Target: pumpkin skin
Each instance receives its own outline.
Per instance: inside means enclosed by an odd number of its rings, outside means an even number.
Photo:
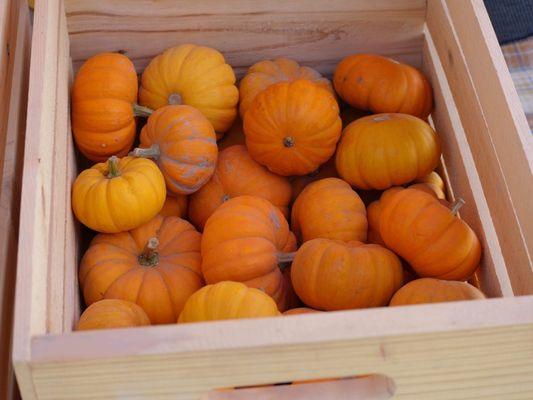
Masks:
[[[164,178],[154,162],[149,160],[126,157],[118,159],[114,156],[105,163],[100,163],[81,172],[74,182],[72,190],[72,206],[74,213],[79,221],[88,227],[98,232],[111,233],[123,232],[136,228],[152,219],[161,209],[165,201],[166,193]]]
[[[303,190],[293,205],[291,217],[291,229],[302,243],[312,239],[319,238],[335,239],[345,241],[355,240],[360,241],[367,241],[367,222],[365,205],[355,191],[344,181],[338,178],[326,178],[310,184]]]
[[[401,263],[397,256],[389,250],[377,245],[358,242],[344,242],[327,239],[313,239],[303,244],[297,252],[293,262],[291,275],[294,288],[301,300],[308,306],[318,310],[330,311],[383,306],[389,303],[390,298],[402,285],[403,273]]]
[[[143,309],[136,304],[131,302],[118,299],[104,299],[91,304],[82,314],[74,330],[85,330],[102,329],[121,328],[150,325],[150,321]]]
[[[383,56],[364,54],[358,54],[345,57],[336,68],[333,81],[335,89],[341,98],[353,107],[378,113],[402,113],[409,114],[425,119],[431,111],[433,104],[431,86],[423,74],[415,68]]]
[[[136,125],[133,106],[137,99],[138,84],[136,72],[133,64],[126,56],[116,53],[102,53],[88,59],[79,70],[74,81],[72,89],[72,128],[75,141],[78,148],[83,155],[91,161],[100,162],[107,160],[111,156],[116,155],[120,157],[125,156],[131,148],[135,137]]]
[[[242,119],[256,96],[270,85],[281,82],[289,82],[301,79],[306,79],[319,85],[333,94],[334,92],[330,81],[322,76],[318,71],[308,67],[300,66],[296,61],[286,58],[280,58],[273,60],[264,60],[256,63],[250,67],[239,85],[239,96],[240,96],[239,109],[240,115]]]
[[[166,199],[164,203],[163,207],[159,213],[162,216],[166,217],[175,216],[180,218],[184,218],[187,216],[188,204],[188,197],[184,195],[170,196],[167,195]]]
[[[360,189],[374,189],[383,190],[396,185],[402,185],[427,175],[437,166],[441,153],[440,140],[431,127],[421,119],[405,114],[380,114],[360,118],[349,125],[345,128],[336,153],[336,167],[340,176],[350,184]]]
[[[391,300],[390,306],[409,305],[414,304],[433,303],[468,300],[484,299],[485,295],[477,288],[466,282],[442,280],[431,278],[421,278],[409,282],[397,291]]]
[[[437,195],[438,199],[446,199],[444,181],[438,173],[433,171],[424,177],[415,180],[414,183],[422,183],[428,185]]]
[[[337,143],[340,137],[342,125],[336,100],[332,94],[318,85],[308,80],[297,80],[292,82],[283,82],[271,85],[258,94],[250,106],[244,118],[244,129],[248,150],[254,159],[276,173],[283,176],[308,174],[314,171],[333,155]]]
[[[322,311],[312,309],[307,307],[298,307],[300,308],[296,308],[290,309],[284,312],[283,315],[295,315],[313,313],[318,313]]]
[[[202,188],[191,196],[189,211],[189,219],[198,229],[202,230],[209,216],[224,202],[231,198],[246,195],[264,198],[280,209],[286,218],[290,212],[288,208],[291,197],[291,186],[287,178],[276,175],[263,166],[252,159],[245,146],[237,145],[221,151],[219,155],[214,175]]]
[[[197,110],[189,106],[165,106],[155,111],[148,119],[147,124],[143,127],[140,137],[140,147],[134,150],[133,155],[140,157],[149,157],[155,159],[165,178],[167,189],[175,195],[187,195],[195,192],[209,180],[214,173],[218,151],[215,134],[209,121]]]
[[[235,84],[236,78],[231,66],[226,63],[222,54],[218,51],[212,48],[190,44],[184,44],[167,50],[153,59],[142,74],[139,96],[140,104],[155,110],[168,104],[177,105],[189,105],[199,110],[210,122],[220,136],[230,128],[237,114],[237,105],[239,98],[239,92]]]
[[[323,164],[316,170],[309,174],[301,176],[297,176],[293,177],[291,181],[292,191],[292,201],[293,203],[306,186],[313,182],[326,178],[335,177],[337,178],[338,176],[335,165],[335,157],[331,157],[327,162]]]
[[[296,250],[296,243],[294,235],[290,232],[288,224],[282,213],[278,209],[265,199],[249,196],[241,196],[229,200],[217,208],[207,221],[203,231],[201,248],[202,256],[202,272],[207,284],[217,283],[223,281],[232,281],[243,282],[248,286],[262,289],[276,301],[281,311],[286,307],[285,294],[286,287],[279,264],[289,260],[285,260],[285,253]]]
[[[382,205],[380,221],[380,234],[387,247],[406,260],[420,277],[430,277],[449,280],[465,280],[472,275],[479,265],[481,254],[481,248],[479,240],[476,235],[466,222],[458,218],[453,211],[443,205],[433,196],[422,191],[414,189],[403,189],[382,200]]]
[[[79,273],[80,284],[85,301],[88,305],[105,298],[114,298],[135,302],[146,312],[152,324],[174,323],[190,295],[202,287],[200,244],[201,236],[189,222],[176,217],[163,217],[158,215],[153,219],[135,230],[116,234],[99,234],[92,241],[81,262]]]
[[[270,296],[269,296],[259,289],[251,288],[239,282],[224,281],[216,284],[205,286],[190,297],[179,317],[178,323],[183,323],[235,319],[267,317],[272,317],[280,315],[275,302]]]

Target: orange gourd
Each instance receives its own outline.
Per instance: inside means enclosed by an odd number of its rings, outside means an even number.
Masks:
[[[117,233],[133,229],[149,221],[160,211],[165,201],[166,193],[164,179],[156,164],[149,160],[126,157],[118,159],[113,155],[106,163],[100,163],[81,172],[74,182],[72,190],[72,208],[79,221],[90,228],[99,232],[110,233]]]
[[[239,110],[242,119],[246,112],[257,95],[269,86],[276,83],[283,82],[291,82],[300,79],[306,79],[319,85],[333,94],[333,89],[329,80],[325,78],[317,71],[308,67],[300,66],[296,61],[286,58],[280,58],[273,60],[264,60],[256,63],[250,67],[239,85],[239,95],[240,97]]]
[[[135,115],[145,115],[144,110],[136,105],[138,86],[137,76],[134,65],[126,56],[116,53],[102,53],[90,58],[82,65],[77,74],[72,87],[72,129],[76,144],[81,153],[90,160],[97,162],[102,162],[114,155],[121,157],[126,155],[132,146],[135,136],[136,128]]]
[[[273,299],[261,290],[248,287],[242,283],[236,282],[226,281],[211,285],[205,286],[190,297],[184,307],[179,317],[178,323],[183,323],[220,320],[249,318],[270,317],[278,316],[279,312]]]
[[[239,97],[239,92],[235,84],[236,78],[231,66],[226,63],[223,55],[218,51],[212,48],[190,44],[186,44],[168,49],[151,60],[142,75],[139,96],[140,104],[155,110],[167,105],[189,105],[199,110],[209,121],[220,136],[230,128],[237,114],[237,105]]]
[[[275,299],[282,312],[285,305],[285,286],[281,270],[279,265],[286,261],[285,253],[294,251],[296,247],[294,235],[289,231],[288,224],[282,213],[268,201],[259,197],[241,196],[229,200],[217,208],[207,221],[202,236],[202,271],[206,282],[210,284],[228,280],[242,282],[251,287],[260,288]]]
[[[364,244],[360,242],[344,242],[326,239],[313,239],[303,244],[297,252],[293,262],[291,275],[294,288],[297,294],[306,305],[315,309],[329,311],[382,306],[387,304],[392,296],[402,285],[402,269],[401,262],[395,254],[380,246],[372,244]]]
[[[215,134],[209,121],[197,110],[189,106],[165,106],[155,111],[148,119],[147,124],[143,127],[140,137],[140,148],[133,150],[133,155],[139,157],[149,157],[155,159],[165,178],[167,189],[175,195],[190,194],[195,192],[209,180],[214,173],[218,151]]]
[[[420,183],[426,184],[429,187],[437,194],[437,198],[442,199],[446,199],[445,191],[445,187],[444,183],[442,179],[438,173],[433,170],[431,173],[421,178],[414,180],[415,184]]]
[[[403,189],[383,199],[380,220],[380,234],[387,247],[406,260],[416,273],[421,277],[430,277],[451,280],[464,280],[471,276],[479,265],[481,254],[481,248],[479,240],[474,232],[466,222],[457,217],[457,211],[464,202],[460,200],[453,204],[451,209],[443,205],[433,196],[422,191],[414,189]]]
[[[306,186],[313,182],[326,178],[334,177],[338,177],[335,165],[335,157],[332,157],[325,163],[318,167],[318,169],[314,171],[309,174],[300,176],[296,176],[291,179],[292,193],[292,201],[293,203]]]
[[[298,307],[300,308],[296,308],[290,309],[284,312],[283,315],[295,315],[313,313],[318,313],[321,311],[316,310],[306,307]]]
[[[159,214],[165,217],[175,216],[180,218],[184,218],[187,216],[188,204],[188,196],[184,195],[178,195],[174,196],[167,196],[164,205]]]
[[[282,82],[270,86],[258,94],[250,106],[244,118],[244,130],[246,138],[246,144],[252,157],[275,173],[286,176],[293,175],[304,175],[313,172],[333,155],[337,143],[340,137],[342,125],[336,100],[332,94],[319,85],[307,80],[297,80],[292,82]]]
[[[260,197],[268,200],[280,210],[287,217],[289,213],[288,207],[291,197],[291,186],[287,178],[276,175],[263,166],[252,159],[244,145],[234,145],[220,152],[214,175],[202,188],[190,197],[189,219],[198,229],[202,229],[210,215],[223,203],[231,198],[246,195]]]
[[[310,184],[303,190],[294,203],[291,216],[291,228],[301,242],[317,238],[324,238],[348,241],[354,240],[361,241],[366,241],[367,235],[367,222],[365,206],[356,192],[344,181],[338,178],[325,178]]]
[[[393,306],[417,304],[430,303],[483,299],[485,298],[484,294],[478,289],[467,282],[442,280],[431,278],[421,278],[409,282],[396,292],[389,305]]]
[[[424,75],[417,69],[389,58],[377,55],[363,54],[347,56],[340,62],[336,68],[333,81],[335,89],[341,98],[352,106],[364,110],[370,110],[374,113],[381,113],[396,112],[410,114],[422,118],[427,118],[433,106],[431,87]]]
[[[190,295],[202,287],[200,244],[201,236],[189,222],[176,217],[163,217],[159,215],[141,227],[131,231],[115,234],[99,234],[92,241],[81,262],[79,273],[79,280],[85,302],[89,305],[102,299],[120,299],[134,302],[143,308],[153,324],[172,323],[176,321],[185,303]]]
[[[91,304],[82,314],[74,330],[85,330],[102,329],[121,328],[150,325],[150,321],[143,309],[136,304],[128,301],[117,299],[104,299]]]
[[[360,189],[376,189],[383,190],[396,185],[402,185],[427,175],[437,166],[441,153],[440,140],[431,127],[425,122],[418,118],[404,114],[380,114],[360,118],[349,125],[345,128],[336,153],[336,167],[340,176],[350,184]]]

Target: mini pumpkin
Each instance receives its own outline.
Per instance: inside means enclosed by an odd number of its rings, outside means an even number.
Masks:
[[[279,264],[286,262],[286,254],[295,250],[296,246],[294,235],[289,231],[289,226],[281,211],[266,200],[258,197],[246,196],[240,196],[229,200],[217,208],[207,221],[202,236],[202,271],[206,282],[210,284],[228,280],[242,282],[251,287],[260,288],[275,299],[282,312],[285,306],[285,293],[286,287]]]
[[[431,278],[421,278],[409,282],[396,292],[390,302],[391,306],[431,303],[433,303],[481,299],[485,298],[484,294],[478,289],[472,285],[466,282],[456,281],[442,280]]]
[[[189,219],[198,229],[202,229],[210,215],[223,203],[231,198],[246,195],[259,197],[267,199],[281,211],[287,217],[289,213],[288,207],[291,197],[291,186],[287,178],[276,175],[263,166],[252,159],[244,145],[234,145],[220,152],[214,175],[202,188],[191,196],[189,211]]]
[[[437,166],[441,153],[440,140],[431,127],[425,122],[418,118],[404,114],[380,114],[360,118],[349,125],[345,128],[336,153],[336,167],[340,176],[350,184],[360,189],[374,189],[383,190],[392,186],[404,184],[427,175]]]
[[[443,205],[433,196],[417,189],[403,189],[383,199],[379,225],[381,236],[387,247],[406,260],[416,273],[421,277],[430,277],[451,280],[464,280],[471,276],[479,265],[481,254],[481,246],[478,238],[468,224],[457,216],[458,209],[465,203],[461,200],[454,203],[451,209]]]
[[[349,55],[341,61],[335,69],[333,82],[335,89],[341,98],[353,107],[365,110],[370,110],[374,113],[383,113],[396,112],[409,114],[425,119],[431,111],[433,104],[431,86],[423,74],[415,68],[383,56],[367,54]]]
[[[134,327],[150,325],[150,321],[143,309],[136,304],[128,301],[117,299],[104,299],[91,304],[82,314],[74,330],[83,330],[104,329]]]
[[[155,159],[164,176],[168,190],[175,195],[187,195],[195,192],[209,180],[214,173],[218,151],[215,134],[209,121],[197,110],[189,106],[165,106],[155,111],[148,119],[147,124],[143,127],[140,137],[140,148],[133,150],[133,155],[137,157],[147,157]]]
[[[425,184],[433,190],[437,194],[437,198],[444,200],[446,198],[445,191],[445,187],[444,182],[441,177],[437,172],[433,171],[431,173],[421,178],[414,180],[415,184],[417,183],[421,183]]]
[[[303,307],[298,307],[300,308],[296,308],[290,309],[284,312],[283,315],[295,315],[313,313],[319,313],[320,311],[312,309],[313,308]]]
[[[172,196],[167,195],[166,199],[164,203],[163,207],[159,213],[161,215],[165,217],[175,216],[180,218],[184,218],[187,216],[188,204],[188,196],[184,195],[180,195]]]
[[[135,136],[136,128],[135,115],[145,115],[142,108],[136,106],[138,86],[137,76],[134,65],[126,56],[116,53],[102,53],[90,58],[82,65],[77,74],[72,87],[72,129],[76,144],[81,153],[91,161],[102,162],[114,155],[121,157],[126,155],[132,146]]]
[[[301,242],[317,238],[324,238],[348,241],[366,241],[367,235],[367,222],[365,205],[355,191],[344,181],[338,178],[325,178],[308,185],[297,198],[292,208],[291,221],[291,228]]]
[[[333,154],[341,133],[342,124],[339,115],[339,108],[333,95],[321,86],[307,80],[297,80],[292,82],[283,82],[271,85],[257,95],[246,113],[244,120],[244,130],[246,138],[246,144],[251,155],[254,159],[279,175],[303,175],[311,173],[328,160]]]
[[[199,110],[210,122],[220,136],[230,128],[237,114],[237,105],[239,97],[239,92],[235,84],[236,78],[231,66],[226,63],[222,53],[212,48],[190,44],[184,44],[179,46],[168,49],[151,60],[142,75],[139,96],[140,104],[155,110],[167,105],[189,105]]]
[[[242,283],[236,282],[226,281],[203,287],[189,298],[179,317],[178,323],[183,323],[220,320],[249,318],[270,317],[278,316],[280,314],[274,300],[264,292],[258,289],[248,287]]]
[[[289,82],[301,79],[307,79],[321,86],[333,94],[333,89],[329,80],[325,78],[317,71],[309,67],[300,66],[296,61],[286,58],[279,58],[274,60],[264,60],[256,63],[249,68],[245,76],[241,81],[239,87],[240,102],[239,107],[241,118],[243,118],[246,112],[257,95],[269,86],[276,83],[283,82]]]
[[[81,262],[79,273],[80,285],[85,301],[88,305],[105,298],[128,300],[134,302],[143,308],[153,324],[172,323],[176,321],[185,303],[190,295],[202,287],[200,244],[201,236],[189,222],[176,217],[163,217],[158,215],[153,219],[135,230],[116,234],[99,234],[92,241]]]
[[[293,262],[291,275],[294,288],[297,294],[306,305],[315,309],[329,311],[382,306],[386,305],[395,292],[401,287],[403,278],[401,262],[394,253],[378,245],[355,242],[345,242],[327,239],[314,239],[304,243],[297,252]]]
[[[152,219],[161,209],[165,201],[166,193],[164,179],[156,164],[150,160],[127,157],[119,159],[113,155],[106,163],[100,163],[81,172],[74,182],[72,192],[72,208],[78,220],[88,227],[98,232],[111,233],[123,232],[136,228]]]
[[[335,165],[335,157],[332,157],[325,163],[318,167],[318,169],[309,174],[301,176],[297,176],[293,177],[291,181],[292,191],[292,201],[294,202],[299,195],[307,185],[318,180],[326,178],[334,177],[338,177]]]

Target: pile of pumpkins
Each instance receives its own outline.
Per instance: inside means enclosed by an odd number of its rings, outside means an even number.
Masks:
[[[78,151],[88,160],[97,163],[79,174],[72,187],[72,209],[80,222],[97,233],[80,261],[79,282],[87,307],[76,326],[78,330],[230,319],[481,298],[485,295],[465,281],[471,277],[480,263],[481,247],[475,232],[456,214],[464,201],[446,202],[444,183],[435,171],[441,155],[440,138],[426,121],[432,107],[432,90],[427,80],[419,70],[383,56],[358,54],[346,57],[337,65],[332,83],[313,69],[284,58],[258,62],[251,67],[237,87],[233,69],[216,49],[188,44],[166,50],[152,60],[141,75],[140,89],[135,67],[126,56],[116,53],[99,54],[87,60],[78,72],[72,90],[72,128]],[[349,105],[341,115],[339,104]]]

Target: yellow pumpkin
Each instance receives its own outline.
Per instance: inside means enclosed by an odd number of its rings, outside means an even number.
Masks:
[[[136,304],[129,301],[118,299],[103,299],[92,304],[83,312],[76,326],[75,330],[85,330],[102,329],[121,328],[150,325],[150,320],[144,310]]]

